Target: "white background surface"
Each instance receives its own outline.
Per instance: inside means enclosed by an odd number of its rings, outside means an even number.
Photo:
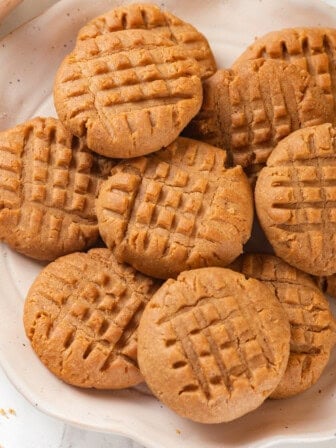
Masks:
[[[127,439],[117,436],[94,433],[69,426],[44,415],[37,410],[30,404],[25,401],[9,382],[0,367],[0,448],[111,448],[141,448],[139,445]],[[58,0],[26,0],[0,24],[0,37],[4,36],[13,29],[41,12],[56,2]],[[278,447],[310,447],[327,448],[336,447],[336,433],[335,439],[318,443],[282,444],[272,445]],[[333,2],[336,7],[336,1],[328,0],[329,4]]]

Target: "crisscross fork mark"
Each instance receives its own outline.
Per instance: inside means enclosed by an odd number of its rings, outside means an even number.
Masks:
[[[186,358],[189,362],[189,364],[193,372],[195,378],[199,386],[199,388],[204,395],[207,400],[211,399],[211,394],[209,385],[205,374],[202,368],[192,342],[186,330],[183,325],[183,319],[178,319],[179,324],[173,318],[170,322],[171,327],[175,334],[176,342],[180,343]]]
[[[322,250],[322,259],[327,259],[333,255],[331,248],[332,248],[332,244],[326,244],[326,234],[332,235],[329,220],[329,211],[330,209],[325,206],[327,200],[326,185],[321,164],[317,153],[317,149],[314,138],[314,134],[310,134],[308,138],[308,146],[309,150],[316,158],[316,164],[317,180],[320,185],[321,196],[322,202],[324,205],[321,212],[321,218]]]
[[[274,356],[272,348],[270,346],[269,340],[267,337],[268,332],[264,330],[264,326],[262,320],[259,316],[259,312],[254,303],[254,298],[248,295],[249,299],[247,306],[242,306],[239,300],[237,300],[237,304],[240,312],[244,317],[249,324],[253,331],[256,336],[256,338],[261,349],[266,363],[267,369],[271,363],[272,366],[274,363]],[[264,335],[260,335],[260,328],[262,329]],[[253,311],[253,313],[250,312],[250,307]],[[241,289],[244,291],[244,288]]]
[[[323,37],[323,43],[325,50],[325,52],[328,58],[329,70],[331,81],[331,93],[333,97],[334,118],[336,115],[336,65],[335,61],[336,57],[335,50],[331,44],[329,36],[326,33]]]
[[[334,180],[325,180],[323,173],[323,166],[329,165],[328,161],[325,165],[318,156],[314,137],[311,133],[308,138],[308,147],[310,152],[313,156],[314,163],[312,166],[316,167],[317,178],[314,184],[321,189],[321,201],[311,203],[308,201],[304,201],[303,188],[315,185],[309,181],[300,181],[298,175],[294,158],[293,150],[290,146],[291,155],[287,149],[287,151],[291,165],[291,172],[294,182],[293,189],[296,201],[292,204],[281,204],[275,203],[271,205],[276,208],[290,209],[296,211],[296,218],[297,224],[282,224],[277,227],[286,230],[296,232],[304,232],[312,230],[321,231],[322,237],[322,257],[326,259],[326,251],[332,248],[327,246],[325,239],[327,231],[331,236],[336,224],[329,221],[329,213],[333,206],[333,202],[327,201],[326,187],[330,186],[334,186]],[[310,223],[308,217],[307,210],[314,207],[321,209],[321,221],[318,223]],[[300,222],[298,215],[299,210],[304,210],[305,216],[305,222]],[[311,248],[311,236],[308,232],[307,239]],[[287,181],[280,182],[279,186],[287,186]]]
[[[312,57],[323,54],[327,53],[327,49],[325,47],[325,42],[326,35],[323,36],[323,47],[319,48],[314,47],[314,53],[312,53],[310,44],[309,40],[309,36],[305,36],[302,40],[301,52],[297,53],[289,53],[285,39],[281,43],[281,53],[280,57],[276,57],[276,59],[281,59],[287,62],[293,63],[301,68],[302,66],[301,64],[297,64],[297,60],[304,58],[306,62],[307,66],[307,70],[310,75],[316,79],[317,79],[319,75],[326,73],[327,72],[317,72],[312,61]],[[267,52],[265,47],[264,47],[260,56],[264,58],[273,58]],[[325,88],[323,88],[325,94],[329,94],[329,92],[325,91]],[[296,33],[296,38],[299,39],[299,37]]]
[[[225,319],[222,315],[221,310],[217,307],[216,303],[212,303],[219,316],[222,320],[230,339],[234,344],[236,348],[237,353],[240,359],[241,365],[245,368],[245,372],[247,377],[250,381],[253,377],[252,371],[251,371],[248,360],[245,353],[244,349],[241,348],[238,338],[235,334],[235,330],[231,322],[230,318],[231,314],[229,314]]]
[[[95,97],[99,90],[94,89],[90,82],[93,77],[90,75],[89,70],[84,64],[82,67],[82,71],[86,79],[87,79],[89,92]],[[163,97],[158,99],[162,101],[166,98],[170,99],[173,97],[179,98],[179,95],[172,93],[169,82],[171,79],[163,76],[159,79],[164,82],[166,91],[169,93]],[[142,87],[143,82],[140,78],[137,70],[138,66],[133,66],[128,68],[128,70],[132,70],[137,79],[137,86],[139,87],[142,97],[145,98],[148,96],[144,94]],[[160,74],[161,72],[158,65],[155,61],[150,64],[145,65],[148,66],[154,65]],[[172,77],[174,81],[180,78],[190,77],[190,75],[183,74],[176,78]],[[99,108],[101,114],[103,114],[106,120],[106,113],[103,112],[103,108]],[[185,97],[182,95],[181,99],[192,99],[192,96]],[[94,107],[97,113],[99,113],[97,106],[94,103]],[[82,108],[78,108],[78,114],[82,112]],[[149,81],[149,85],[156,81],[155,80],[153,81]],[[111,106],[104,106],[107,107],[113,107],[113,103]],[[175,114],[172,114],[174,120]],[[116,70],[115,73],[119,72],[119,70]],[[141,65],[141,70],[143,67]],[[134,82],[132,85],[134,86]],[[79,64],[78,62],[75,63]],[[122,50],[119,51],[122,52]]]
[[[195,223],[191,234],[187,236],[183,233],[177,232],[178,220],[178,216],[182,216],[185,214],[178,209],[175,209],[169,206],[163,205],[160,198],[162,198],[162,188],[164,187],[169,191],[178,191],[183,195],[185,192],[185,187],[169,185],[164,181],[159,179],[154,179],[147,177],[145,172],[143,176],[141,186],[138,194],[135,199],[134,204],[125,234],[126,235],[133,226],[140,227],[145,231],[161,229],[160,232],[164,229],[158,226],[155,221],[160,210],[168,209],[174,213],[173,221],[169,230],[165,230],[165,232],[168,236],[168,241],[162,255],[163,257],[174,239],[174,235],[178,233],[180,235],[185,239],[184,243],[185,247],[190,247],[190,241],[196,237],[196,233],[197,231]],[[139,207],[139,205],[143,203],[143,192],[146,185],[147,187],[147,182],[154,182],[161,185],[161,191],[155,201],[151,200],[145,202],[154,205],[154,210],[151,216],[151,218],[148,224],[140,223],[136,222],[135,217]],[[200,206],[196,212],[185,212],[188,216],[192,215],[194,222],[198,219],[205,213],[204,207]],[[201,203],[205,203],[205,197],[208,196],[208,191],[201,192]],[[195,192],[189,192],[190,196]]]
[[[3,147],[0,147],[0,152],[4,152],[11,155],[14,162],[12,166],[10,163],[0,163],[0,183],[1,199],[2,205],[0,205],[0,210],[5,207],[12,209],[17,207],[20,200],[18,197],[19,195],[18,193],[22,169],[19,165],[19,158],[14,151],[10,151]]]
[[[279,292],[276,284],[277,280],[273,282],[269,281],[264,283],[268,283],[272,285],[274,293],[277,299],[282,305],[287,314],[286,308],[293,308],[300,309],[302,318],[303,324],[294,324],[290,321],[289,321],[291,329],[295,327],[296,328],[302,328],[304,335],[304,342],[306,346],[311,344],[311,341],[308,342],[307,335],[307,331],[311,329],[307,322],[305,316],[305,308],[302,302],[302,297],[301,295],[302,289],[298,288],[297,289],[299,299],[299,303],[294,306],[291,304],[286,302],[285,297],[286,299],[286,293],[290,292],[290,287],[294,286],[290,284],[282,283],[286,286],[286,290],[283,294],[279,294]],[[292,341],[292,331],[291,333],[291,343]],[[291,347],[290,352],[292,353]],[[295,285],[296,287],[300,285]]]
[[[296,207],[293,211],[296,216],[296,222],[300,223],[299,216],[300,204],[304,203],[304,196],[302,188],[303,187],[299,179],[295,163],[295,158],[294,149],[291,145],[287,145],[287,153],[288,159],[291,163],[293,179],[293,190],[295,198],[296,203]],[[312,247],[311,234],[308,232],[306,236],[309,247],[309,253],[312,253]],[[304,209],[305,219],[306,222],[309,222],[307,211],[307,209]],[[285,226],[291,231],[291,224],[282,224]]]
[[[174,314],[162,318],[158,321],[158,325],[162,325],[162,324],[170,322],[176,318],[177,317],[181,318],[187,313],[195,309],[195,307],[199,307],[205,305],[211,304],[211,305],[215,306],[215,302],[219,300],[218,299],[214,297],[210,296],[208,297],[202,297],[200,298],[195,302],[191,305],[183,305],[174,312]],[[232,310],[226,317],[226,318],[235,313],[236,311],[237,310]],[[222,297],[223,300],[226,297]]]
[[[225,366],[225,364],[222,359],[219,347],[218,347],[216,342],[213,337],[209,328],[208,329],[208,324],[206,319],[200,307],[196,307],[194,311],[194,316],[196,320],[200,326],[210,348],[213,357],[218,368],[222,378],[225,386],[229,394],[232,392],[233,386],[230,376],[228,372],[229,369]]]
[[[153,25],[148,19],[146,9],[141,9],[140,13],[142,17],[142,24],[144,27],[144,29],[154,30],[157,32],[162,29],[163,33],[157,33],[164,36],[167,30],[170,34],[170,39],[176,44],[185,46],[187,48],[186,52],[193,50],[188,48],[193,44],[200,42],[204,42],[200,34],[196,32],[197,38],[196,36],[193,40],[189,40],[185,43],[177,38],[174,30],[187,27],[189,25],[183,22],[171,26],[167,16],[164,12],[160,11],[161,17],[160,24]],[[141,26],[133,28],[128,26],[127,17],[127,13],[123,13],[121,23],[119,29],[112,29],[106,24],[106,20],[103,16],[99,19],[103,22],[103,26],[93,23],[96,29],[97,34],[94,39],[99,36],[109,33],[117,32],[122,30],[131,31],[135,29],[140,29],[143,27]],[[200,57],[192,56],[198,61],[207,60],[211,56]],[[84,38],[80,36],[81,41],[89,39],[92,39],[91,35]],[[191,29],[188,31],[196,31]]]

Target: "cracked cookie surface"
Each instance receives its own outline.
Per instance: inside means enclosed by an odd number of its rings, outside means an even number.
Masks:
[[[0,133],[0,238],[17,251],[33,258],[43,260],[51,260],[71,252],[86,249],[94,244],[99,237],[95,207],[95,200],[101,183],[109,174],[115,162],[91,152],[85,145],[82,140],[72,136],[63,126],[60,121],[53,118],[35,118],[11,129]]]
[[[93,249],[86,253],[74,253],[58,259],[43,269],[29,290],[24,309],[24,322],[26,333],[35,351],[41,360],[54,374],[67,383],[85,388],[116,389],[130,387],[144,381],[137,365],[137,327],[144,307],[158,287],[157,282],[139,273],[129,266],[118,263],[109,249]]]
[[[180,137],[168,147],[148,156],[125,161],[117,165],[107,181],[103,183],[96,203],[100,234],[108,247],[114,250],[117,260],[129,263],[141,272],[154,277],[163,278],[175,277],[184,270],[206,266],[225,266],[234,260],[242,251],[242,247],[250,235],[253,216],[253,210],[251,190],[245,175],[240,167],[225,169],[226,152],[198,141]]]
[[[289,319],[291,333],[290,354],[286,370],[278,386],[270,396],[272,398],[286,398],[302,392],[309,388],[318,381],[329,360],[331,351],[336,341],[336,324],[330,310],[329,303],[318,289],[313,279],[307,274],[289,265],[277,257],[269,255],[255,254],[244,254],[233,263],[230,268],[237,270],[246,276],[254,278],[261,281],[269,287],[282,305]]]
[[[202,100],[202,86],[200,78],[210,76],[216,69],[214,59],[206,39],[192,26],[153,5],[128,5],[113,10],[94,19],[79,31],[75,48],[63,61],[56,76],[54,91],[55,106],[60,119],[77,136],[86,136],[88,146],[93,150],[108,157],[127,158],[134,157],[156,151],[172,142],[200,108]]]
[[[138,359],[140,368],[148,385],[157,397],[176,412],[195,421],[206,423],[217,423],[233,420],[257,408],[272,392],[277,386],[286,368],[289,352],[289,324],[284,310],[268,287],[254,279],[246,279],[242,274],[221,268],[202,268],[181,273],[176,281],[171,279],[165,282],[156,293],[146,307],[141,319],[138,331]]]

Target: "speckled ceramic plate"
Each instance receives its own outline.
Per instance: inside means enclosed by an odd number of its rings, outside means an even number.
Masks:
[[[90,429],[118,433],[134,439],[150,448],[215,448],[268,446],[282,439],[288,441],[320,440],[330,438],[336,433],[336,356],[332,358],[319,384],[298,397],[282,401],[268,401],[256,411],[232,423],[212,426],[196,424],[180,418],[149,395],[139,390],[128,390],[117,392],[87,391],[73,388],[59,381],[44,368],[33,352],[24,334],[22,322],[22,306],[27,290],[42,266],[0,245],[0,361],[8,376],[20,392],[39,409],[67,422]],[[61,58],[72,49],[77,29],[90,18],[121,2],[105,0],[62,0],[45,13],[17,30],[0,43],[0,83],[1,87],[0,116],[0,129],[4,129],[37,115],[55,115],[51,95],[54,75]],[[273,29],[298,25],[318,25],[333,26],[336,22],[336,9],[321,1],[313,0],[184,0],[167,0],[160,3],[181,17],[197,26],[208,38],[217,58],[218,66],[228,66],[254,37]]]

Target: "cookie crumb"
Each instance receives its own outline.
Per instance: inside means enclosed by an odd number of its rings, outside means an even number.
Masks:
[[[16,412],[13,408],[9,408],[7,411],[3,408],[0,408],[0,416],[2,416],[8,419],[9,417],[9,415],[13,415],[16,416]],[[1,445],[0,447],[1,448]]]

